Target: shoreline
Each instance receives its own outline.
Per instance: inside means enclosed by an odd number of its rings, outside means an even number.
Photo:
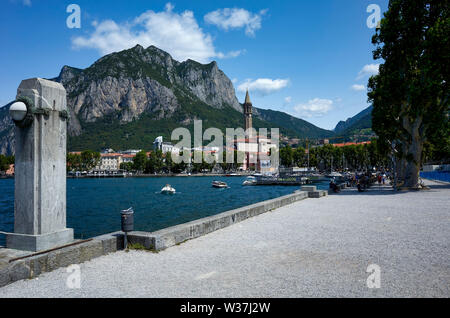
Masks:
[[[200,174],[193,174],[189,175],[185,174],[156,174],[158,175],[151,174],[147,174],[129,175],[125,176],[121,175],[111,175],[89,176],[73,176],[67,175],[66,178],[71,179],[82,179],[86,178],[90,179],[95,178],[101,179],[99,178],[152,178],[175,177],[245,177],[250,176],[254,173],[244,174],[233,175],[214,173],[209,174],[205,173]],[[14,179],[14,176],[0,176],[0,179]]]
[[[67,176],[67,178],[75,179],[82,178],[151,178],[174,177],[245,177],[253,174],[246,174],[232,175],[216,173],[201,173],[199,174],[193,174],[189,175],[185,174],[147,174],[125,175],[127,176],[121,175],[105,175],[91,176],[93,175],[85,176]]]

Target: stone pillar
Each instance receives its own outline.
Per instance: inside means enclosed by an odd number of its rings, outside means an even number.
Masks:
[[[66,92],[63,86],[59,83],[38,78],[22,80],[17,92],[17,99],[26,97],[30,103],[28,112],[32,114],[32,122],[24,127],[16,124],[15,131],[15,196],[14,219],[14,233],[7,235],[7,248],[32,251],[44,250],[69,243],[73,241],[73,229],[66,228],[66,145],[67,117]]]

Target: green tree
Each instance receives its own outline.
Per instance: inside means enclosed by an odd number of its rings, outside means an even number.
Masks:
[[[124,170],[128,172],[133,170],[133,166],[134,166],[133,162],[122,162],[120,165],[120,169],[123,170]]]
[[[11,156],[6,156],[6,160],[8,164],[14,164],[15,162],[15,156],[13,155],[9,155]]]
[[[221,168],[225,171],[230,171],[232,169],[233,163],[229,162],[227,162],[227,155],[228,155],[232,152],[230,151],[222,151],[222,162],[220,164]]]
[[[68,171],[80,171],[82,168],[82,162],[81,155],[74,153],[68,153],[67,156],[66,162]]]
[[[160,173],[164,167],[164,160],[163,153],[159,150],[155,150],[157,151],[152,151],[149,156],[145,166],[145,172],[148,173]]]
[[[303,167],[306,163],[307,165],[307,159],[305,151],[306,150],[302,147],[296,147],[293,154],[293,160],[295,165],[299,167]]]
[[[84,170],[90,170],[97,166],[101,159],[101,156],[99,152],[92,151],[90,150],[86,150],[81,153],[81,168]]]
[[[317,164],[321,164],[321,165],[325,170],[329,170],[332,168],[333,164],[333,157],[334,149],[335,147],[329,144],[325,144],[325,145],[316,148],[315,147],[316,151]]]
[[[203,152],[201,152],[201,159],[202,157],[201,163],[197,162],[196,164],[195,161],[192,165],[192,170],[195,172],[203,172],[203,170],[206,170],[211,171],[214,167],[216,164],[215,162],[211,163],[207,163],[205,159],[205,156]]]
[[[140,172],[144,171],[145,168],[146,170],[146,165],[148,160],[147,155],[145,151],[141,151],[137,153],[133,160],[133,169]]]
[[[164,162],[164,166],[165,168],[169,173],[173,171],[174,165],[174,163],[172,159],[172,154],[171,152],[167,152],[165,155]]]
[[[383,59],[384,63],[380,65],[378,75],[370,78],[368,96],[374,107],[372,114],[373,129],[382,141],[388,143],[397,141],[397,155],[400,161],[399,170],[399,177],[406,187],[417,188],[419,184],[419,174],[425,143],[437,135],[448,135],[449,88],[450,60],[450,6],[448,0],[439,1],[427,0],[390,0],[388,9],[381,22],[381,26],[371,40],[376,47],[373,55],[374,59]]]
[[[357,145],[355,149],[356,149],[356,153],[357,165],[360,170],[367,170],[369,167],[369,153],[368,148],[366,144],[362,145]]]
[[[186,170],[187,166],[187,163],[183,161],[179,162],[181,163],[177,163],[173,162],[172,171],[172,172],[176,173],[180,173]],[[179,154],[180,158],[184,157],[183,156],[183,154],[182,150]]]
[[[0,171],[4,172],[5,171],[9,169],[9,164],[6,156],[2,154],[0,154]]]
[[[280,164],[283,166],[288,167],[292,167],[294,162],[294,152],[291,146],[288,145],[280,149],[279,153],[280,159]]]

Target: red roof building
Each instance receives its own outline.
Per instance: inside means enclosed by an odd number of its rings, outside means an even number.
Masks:
[[[353,142],[342,143],[332,144],[332,146],[339,147],[343,147],[353,145],[360,145],[369,144],[372,142],[370,141],[364,141],[366,142],[361,142],[357,143]]]

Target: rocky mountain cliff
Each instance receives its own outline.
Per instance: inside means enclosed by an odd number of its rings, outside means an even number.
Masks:
[[[203,119],[203,128],[214,127],[222,129],[229,127],[242,127],[242,107],[237,100],[232,82],[218,67],[216,62],[201,64],[192,60],[181,62],[176,61],[167,53],[153,46],[146,48],[138,45],[130,49],[104,56],[86,69],[79,69],[68,66],[63,67],[58,77],[51,79],[63,84],[67,92],[67,101],[70,117],[68,124],[68,151],[88,149],[98,150],[103,147],[124,148],[150,148],[155,137],[162,134],[168,140],[172,129],[181,126],[191,128],[194,119]],[[14,153],[13,134],[13,125],[8,115],[8,107],[0,108],[0,153]],[[279,127],[282,133],[295,136],[304,131],[289,127],[285,129],[280,121],[270,122],[273,115],[268,113],[264,116],[256,110],[254,121],[255,128],[266,127]],[[301,124],[308,126],[305,132],[314,130],[314,137],[328,131],[324,131],[306,122]]]
[[[123,124],[139,118],[143,112],[153,114],[155,119],[169,118],[181,105],[183,100],[195,101],[197,99],[210,106],[220,109],[230,106],[238,111],[242,110],[235,96],[233,84],[228,78],[218,67],[216,62],[205,65],[189,60],[181,63],[175,60],[167,53],[153,46],[146,49],[138,45],[131,49],[104,56],[87,69],[82,70],[64,66],[59,76],[53,80],[63,83],[68,95],[68,105],[73,119],[69,125],[69,134],[73,136],[81,135],[82,130],[81,123],[93,122],[106,117],[117,119]]]
[[[51,79],[63,84],[67,92],[67,99],[70,118],[68,126],[69,136],[73,137],[82,135],[85,131],[83,127],[91,123],[102,121],[117,122],[121,124],[129,123],[140,118],[144,113],[156,120],[170,118],[186,104],[195,104],[202,103],[217,109],[231,108],[241,113],[241,107],[235,95],[233,84],[229,79],[218,67],[216,61],[205,65],[189,60],[181,63],[175,60],[167,53],[153,46],[146,48],[138,45],[130,49],[104,56],[86,69],[79,69],[68,66],[63,67],[58,77]],[[14,152],[12,124],[7,112],[8,107],[0,108],[0,152],[5,153]],[[180,124],[188,124],[197,116],[185,112],[176,118]]]
[[[13,130],[14,125],[8,111],[9,111],[9,107],[12,102],[0,108],[0,154],[13,154],[15,145],[14,144],[14,128]]]

